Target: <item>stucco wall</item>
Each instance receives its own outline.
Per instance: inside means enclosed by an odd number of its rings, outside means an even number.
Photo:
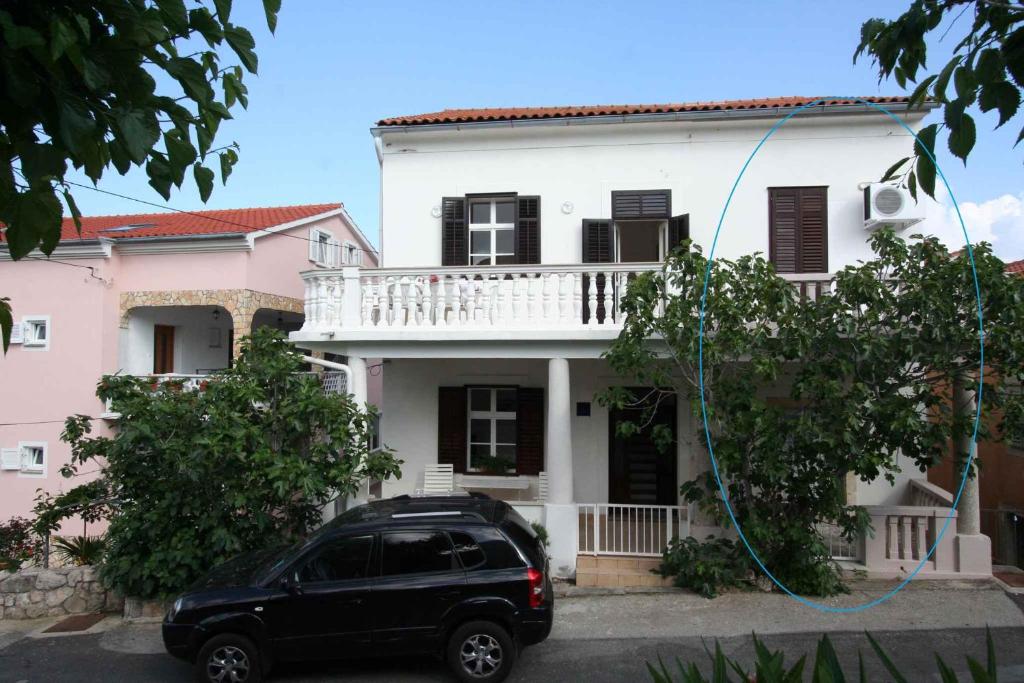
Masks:
[[[541,196],[542,218],[541,250],[543,263],[577,263],[581,255],[581,219],[611,217],[610,199],[612,190],[672,189],[672,214],[690,213],[691,236],[707,249],[733,182],[747,156],[775,120],[725,121],[468,129],[456,132],[384,132],[382,177],[382,248],[385,267],[437,265],[441,262],[440,219],[431,215],[443,196],[460,196],[470,193],[507,192]],[[791,120],[770,139],[749,167],[731,205],[716,248],[716,257],[731,257],[768,248],[768,186],[828,185],[829,210],[829,263],[831,271],[870,254],[862,221],[863,201],[859,183],[877,180],[891,163],[911,153],[912,138],[892,121],[881,116]]]
[[[221,369],[227,367],[231,348],[229,337],[232,326],[231,316],[223,310],[215,321],[213,317],[213,307],[148,307],[132,309],[129,314],[128,327],[124,335],[124,358],[121,366],[123,371],[130,374],[147,374],[154,371],[154,326],[158,324],[175,326],[174,348],[174,369],[175,373],[194,374],[201,370]],[[219,330],[219,347],[210,347],[213,340],[211,329]]]

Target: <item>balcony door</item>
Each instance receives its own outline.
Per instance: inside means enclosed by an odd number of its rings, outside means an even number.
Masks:
[[[154,325],[154,365],[153,370],[154,374],[166,374],[174,372],[174,344],[175,328],[171,325]]]
[[[672,446],[663,451],[658,449],[653,437],[654,430],[657,425],[663,425],[669,428],[674,438],[676,433],[676,400],[674,396],[668,396],[663,398],[654,411],[653,419],[647,421],[645,412],[640,405],[609,411],[609,502],[620,504],[649,505],[676,505],[678,501],[677,468],[676,448]],[[627,437],[618,434],[618,424],[624,421],[645,425]],[[633,393],[640,401],[649,393],[650,389],[634,389]]]

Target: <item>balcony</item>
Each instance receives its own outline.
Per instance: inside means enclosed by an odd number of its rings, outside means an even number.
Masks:
[[[350,341],[483,340],[531,340],[612,339],[620,332],[624,319],[619,306],[629,280],[641,273],[662,270],[662,263],[611,263],[595,264],[361,269],[357,266],[305,272],[305,323],[291,338],[300,342]],[[804,296],[815,298],[828,291],[830,274],[785,275]]]

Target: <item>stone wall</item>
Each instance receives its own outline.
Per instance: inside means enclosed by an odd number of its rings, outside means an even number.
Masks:
[[[50,569],[28,568],[16,572],[0,570],[0,620],[24,619],[104,611],[121,611],[123,600],[113,592],[106,589],[100,582],[95,568],[86,566]]]

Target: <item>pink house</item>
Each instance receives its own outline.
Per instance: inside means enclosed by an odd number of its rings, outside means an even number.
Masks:
[[[0,241],[0,296],[11,297],[16,331],[7,355],[0,357],[0,497],[0,521],[15,515],[29,516],[38,488],[55,494],[78,483],[61,477],[60,468],[69,461],[69,447],[59,440],[65,418],[75,413],[101,417],[106,409],[94,394],[100,376],[115,373],[198,376],[229,367],[241,338],[257,326],[266,325],[286,331],[298,330],[304,322],[304,286],[300,271],[354,265],[377,266],[377,253],[340,203],[328,204],[177,213],[84,217],[80,235],[70,219],[65,219],[62,240],[49,259],[39,253],[14,263]],[[379,403],[379,373],[367,381],[370,402]],[[98,432],[111,428],[102,418],[93,423]]]

